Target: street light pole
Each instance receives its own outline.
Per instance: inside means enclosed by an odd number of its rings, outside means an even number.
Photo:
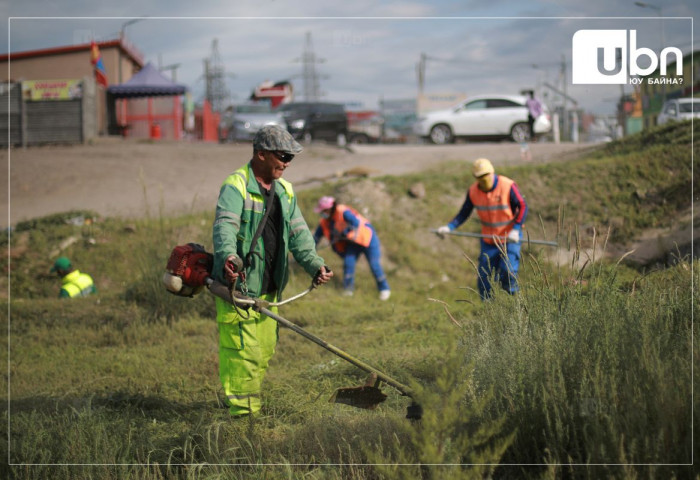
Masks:
[[[121,25],[119,37],[120,43],[118,50],[118,76],[119,84],[123,83],[122,70],[122,59],[121,50],[125,37],[125,30],[127,26],[131,25],[140,21],[145,18],[136,18],[130,20],[126,22]]]

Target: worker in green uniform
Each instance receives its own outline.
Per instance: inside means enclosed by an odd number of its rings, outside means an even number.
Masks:
[[[55,273],[62,279],[62,286],[59,293],[59,298],[70,298],[86,296],[97,292],[93,280],[91,276],[76,269],[72,266],[71,262],[67,257],[61,256],[55,262],[50,272]]]
[[[219,193],[213,229],[214,260],[212,273],[215,279],[246,295],[273,302],[280,299],[288,279],[288,252],[319,285],[329,281],[333,274],[316,252],[314,239],[300,210],[291,184],[282,178],[284,171],[302,148],[286,130],[274,125],[268,125],[259,130],[253,141],[253,155],[249,163],[237,170],[224,181]],[[219,360],[220,378],[232,416],[254,414],[261,409],[261,383],[278,340],[278,325],[275,320],[251,309],[245,310],[216,298],[217,320],[219,332]]]

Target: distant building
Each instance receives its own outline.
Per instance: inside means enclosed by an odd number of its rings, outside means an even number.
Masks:
[[[28,51],[16,52],[0,55],[0,68],[5,82],[43,81],[47,84],[58,80],[72,82],[87,78],[94,79],[94,67],[91,61],[91,43],[77,45],[57,47]],[[142,54],[123,38],[102,42],[96,42],[99,49],[109,85],[122,83],[128,80],[144,66],[144,60]],[[101,134],[107,133],[107,109],[105,87],[97,86],[95,93],[95,113],[96,131]]]
[[[659,69],[647,76],[643,76],[640,90],[642,111],[643,128],[647,129],[656,125],[656,119],[661,110],[664,100],[682,97],[690,97],[698,95],[700,91],[700,58],[700,50],[687,54],[683,57],[682,76],[676,76],[676,62],[667,66],[666,75],[662,76]]]

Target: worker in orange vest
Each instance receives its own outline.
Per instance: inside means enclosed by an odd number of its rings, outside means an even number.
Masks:
[[[380,262],[381,254],[379,237],[370,222],[354,209],[348,206],[337,203],[333,196],[322,196],[314,210],[322,217],[313,237],[317,244],[323,236],[328,240],[332,248],[344,260],[344,272],[343,283],[345,295],[352,296],[354,292],[354,281],[357,258],[363,253],[367,258],[379,292],[379,298],[384,301],[389,299],[391,292],[387,279]]]
[[[521,229],[527,215],[528,207],[516,183],[508,177],[496,174],[493,166],[488,159],[482,158],[473,161],[472,173],[476,180],[470,187],[460,211],[449,224],[439,227],[436,232],[441,236],[457,228],[468,219],[473,209],[476,209],[482,228],[481,251],[478,264],[478,290],[482,300],[491,297],[490,275],[495,271],[495,280],[500,282],[503,289],[511,294],[515,294],[519,289],[517,278],[521,253]],[[501,252],[505,243],[506,256]]]

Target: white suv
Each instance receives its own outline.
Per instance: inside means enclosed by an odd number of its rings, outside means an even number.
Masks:
[[[456,137],[471,137],[510,138],[514,141],[521,142],[529,140],[530,136],[528,121],[528,110],[526,106],[526,97],[515,95],[480,95],[471,97],[450,109],[429,112],[418,118],[413,128],[415,134],[422,137],[426,137],[436,144],[442,144],[451,143]],[[551,129],[551,124],[547,108],[543,105],[543,114],[535,121],[534,130],[536,134],[548,133]]]

